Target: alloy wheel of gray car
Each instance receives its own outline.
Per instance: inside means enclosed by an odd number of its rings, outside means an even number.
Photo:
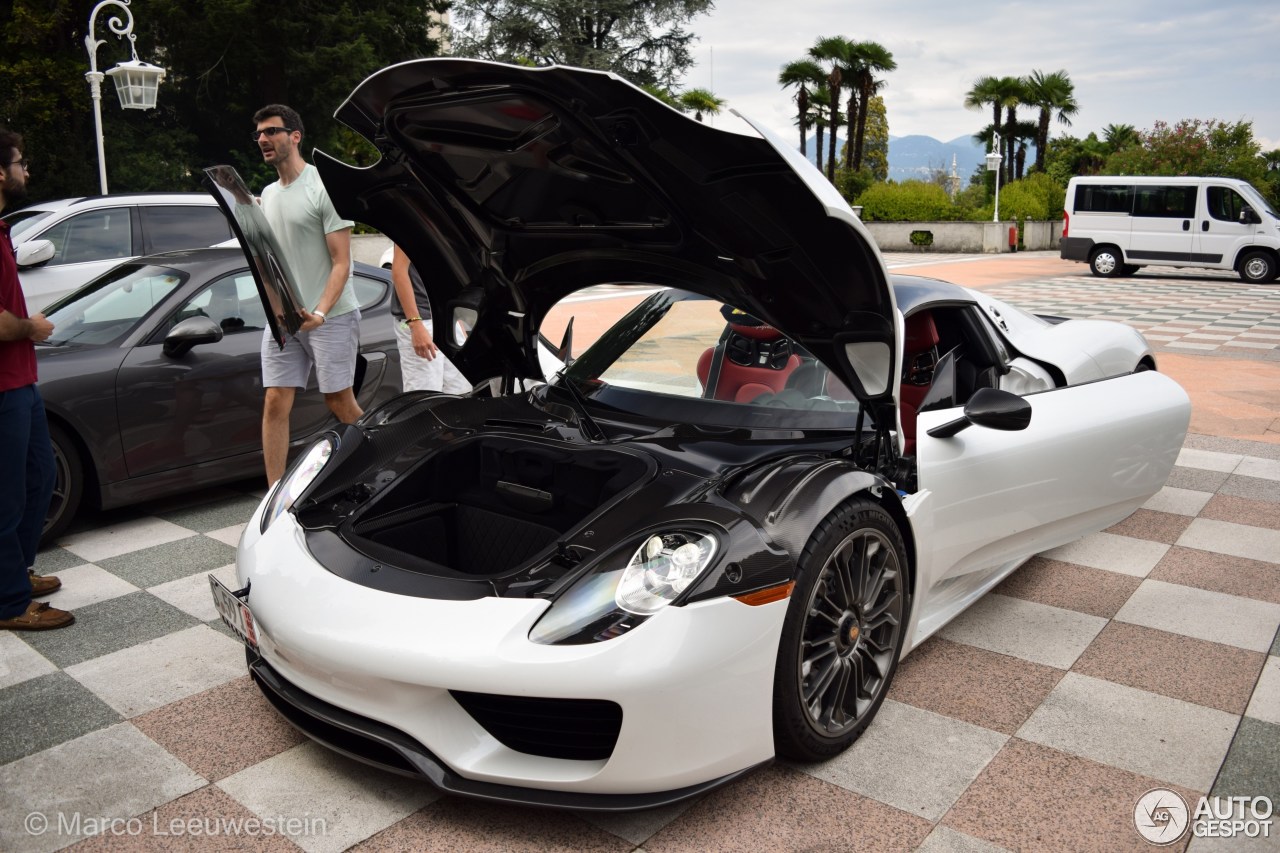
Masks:
[[[49,544],[68,527],[78,511],[84,492],[83,464],[76,446],[64,430],[51,423],[50,433],[55,465],[55,483],[42,534],[42,541]]]
[[[1118,251],[1111,247],[1101,247],[1093,251],[1089,260],[1090,268],[1093,275],[1101,277],[1112,277],[1118,275],[1123,265],[1122,259]]]
[[[1244,281],[1252,283],[1267,283],[1276,278],[1277,270],[1276,262],[1267,252],[1255,251],[1246,255],[1241,259],[1238,270],[1240,278]]]
[[[784,624],[777,667],[774,698],[775,748],[779,755],[811,762],[831,757],[847,747],[869,725],[887,693],[904,640],[908,600],[905,549],[898,526],[883,508],[864,499],[842,505],[819,525],[802,554],[797,582]]]

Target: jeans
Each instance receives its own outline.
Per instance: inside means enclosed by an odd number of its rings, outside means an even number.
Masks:
[[[33,566],[55,481],[55,467],[47,420],[42,398],[35,384],[0,392],[0,620],[22,615],[30,603],[32,591],[27,569]]]

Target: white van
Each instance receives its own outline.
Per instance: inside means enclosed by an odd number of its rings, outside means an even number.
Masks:
[[[1280,277],[1280,215],[1251,184],[1231,178],[1090,176],[1071,178],[1066,195],[1061,258],[1088,263],[1094,276],[1130,275],[1145,264],[1235,270],[1245,282],[1266,283]]]

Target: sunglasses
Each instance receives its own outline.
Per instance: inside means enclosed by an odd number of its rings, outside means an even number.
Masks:
[[[288,133],[293,131],[293,128],[274,126],[253,131],[250,138],[255,142],[259,140],[261,136],[265,135],[273,137],[280,133]]]

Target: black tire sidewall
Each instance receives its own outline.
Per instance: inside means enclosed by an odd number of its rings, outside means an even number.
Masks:
[[[64,460],[67,468],[67,481],[60,515],[51,524],[46,516],[46,526],[41,536],[42,545],[48,545],[68,528],[79,510],[84,494],[84,478],[83,463],[77,446],[66,431],[54,424],[49,424],[49,430],[51,443],[53,447],[56,467],[60,458]]]
[[[1254,284],[1265,284],[1275,279],[1278,270],[1276,260],[1265,252],[1254,251],[1247,254],[1241,259],[1238,271],[1242,280]],[[1267,273],[1260,277],[1250,277],[1246,272],[1249,261],[1259,257],[1267,263]]]
[[[1117,276],[1124,265],[1123,256],[1119,250],[1108,247],[1104,247],[1095,250],[1090,254],[1089,261],[1090,271],[1094,276],[1107,278]],[[1110,272],[1102,272],[1098,270],[1095,264],[1097,258],[1102,255],[1110,255],[1115,261],[1113,268]]]
[[[839,754],[858,738],[874,719],[887,694],[896,670],[907,631],[911,608],[911,592],[902,532],[887,511],[869,499],[857,498],[839,506],[816,527],[798,561],[797,579],[783,624],[775,669],[774,706],[775,752],[783,757],[804,761],[822,760]],[[851,535],[870,527],[884,536],[896,552],[903,603],[900,629],[896,647],[881,689],[862,720],[836,738],[820,735],[810,724],[798,696],[799,672],[798,648],[803,634],[809,601],[823,569],[833,552]]]

